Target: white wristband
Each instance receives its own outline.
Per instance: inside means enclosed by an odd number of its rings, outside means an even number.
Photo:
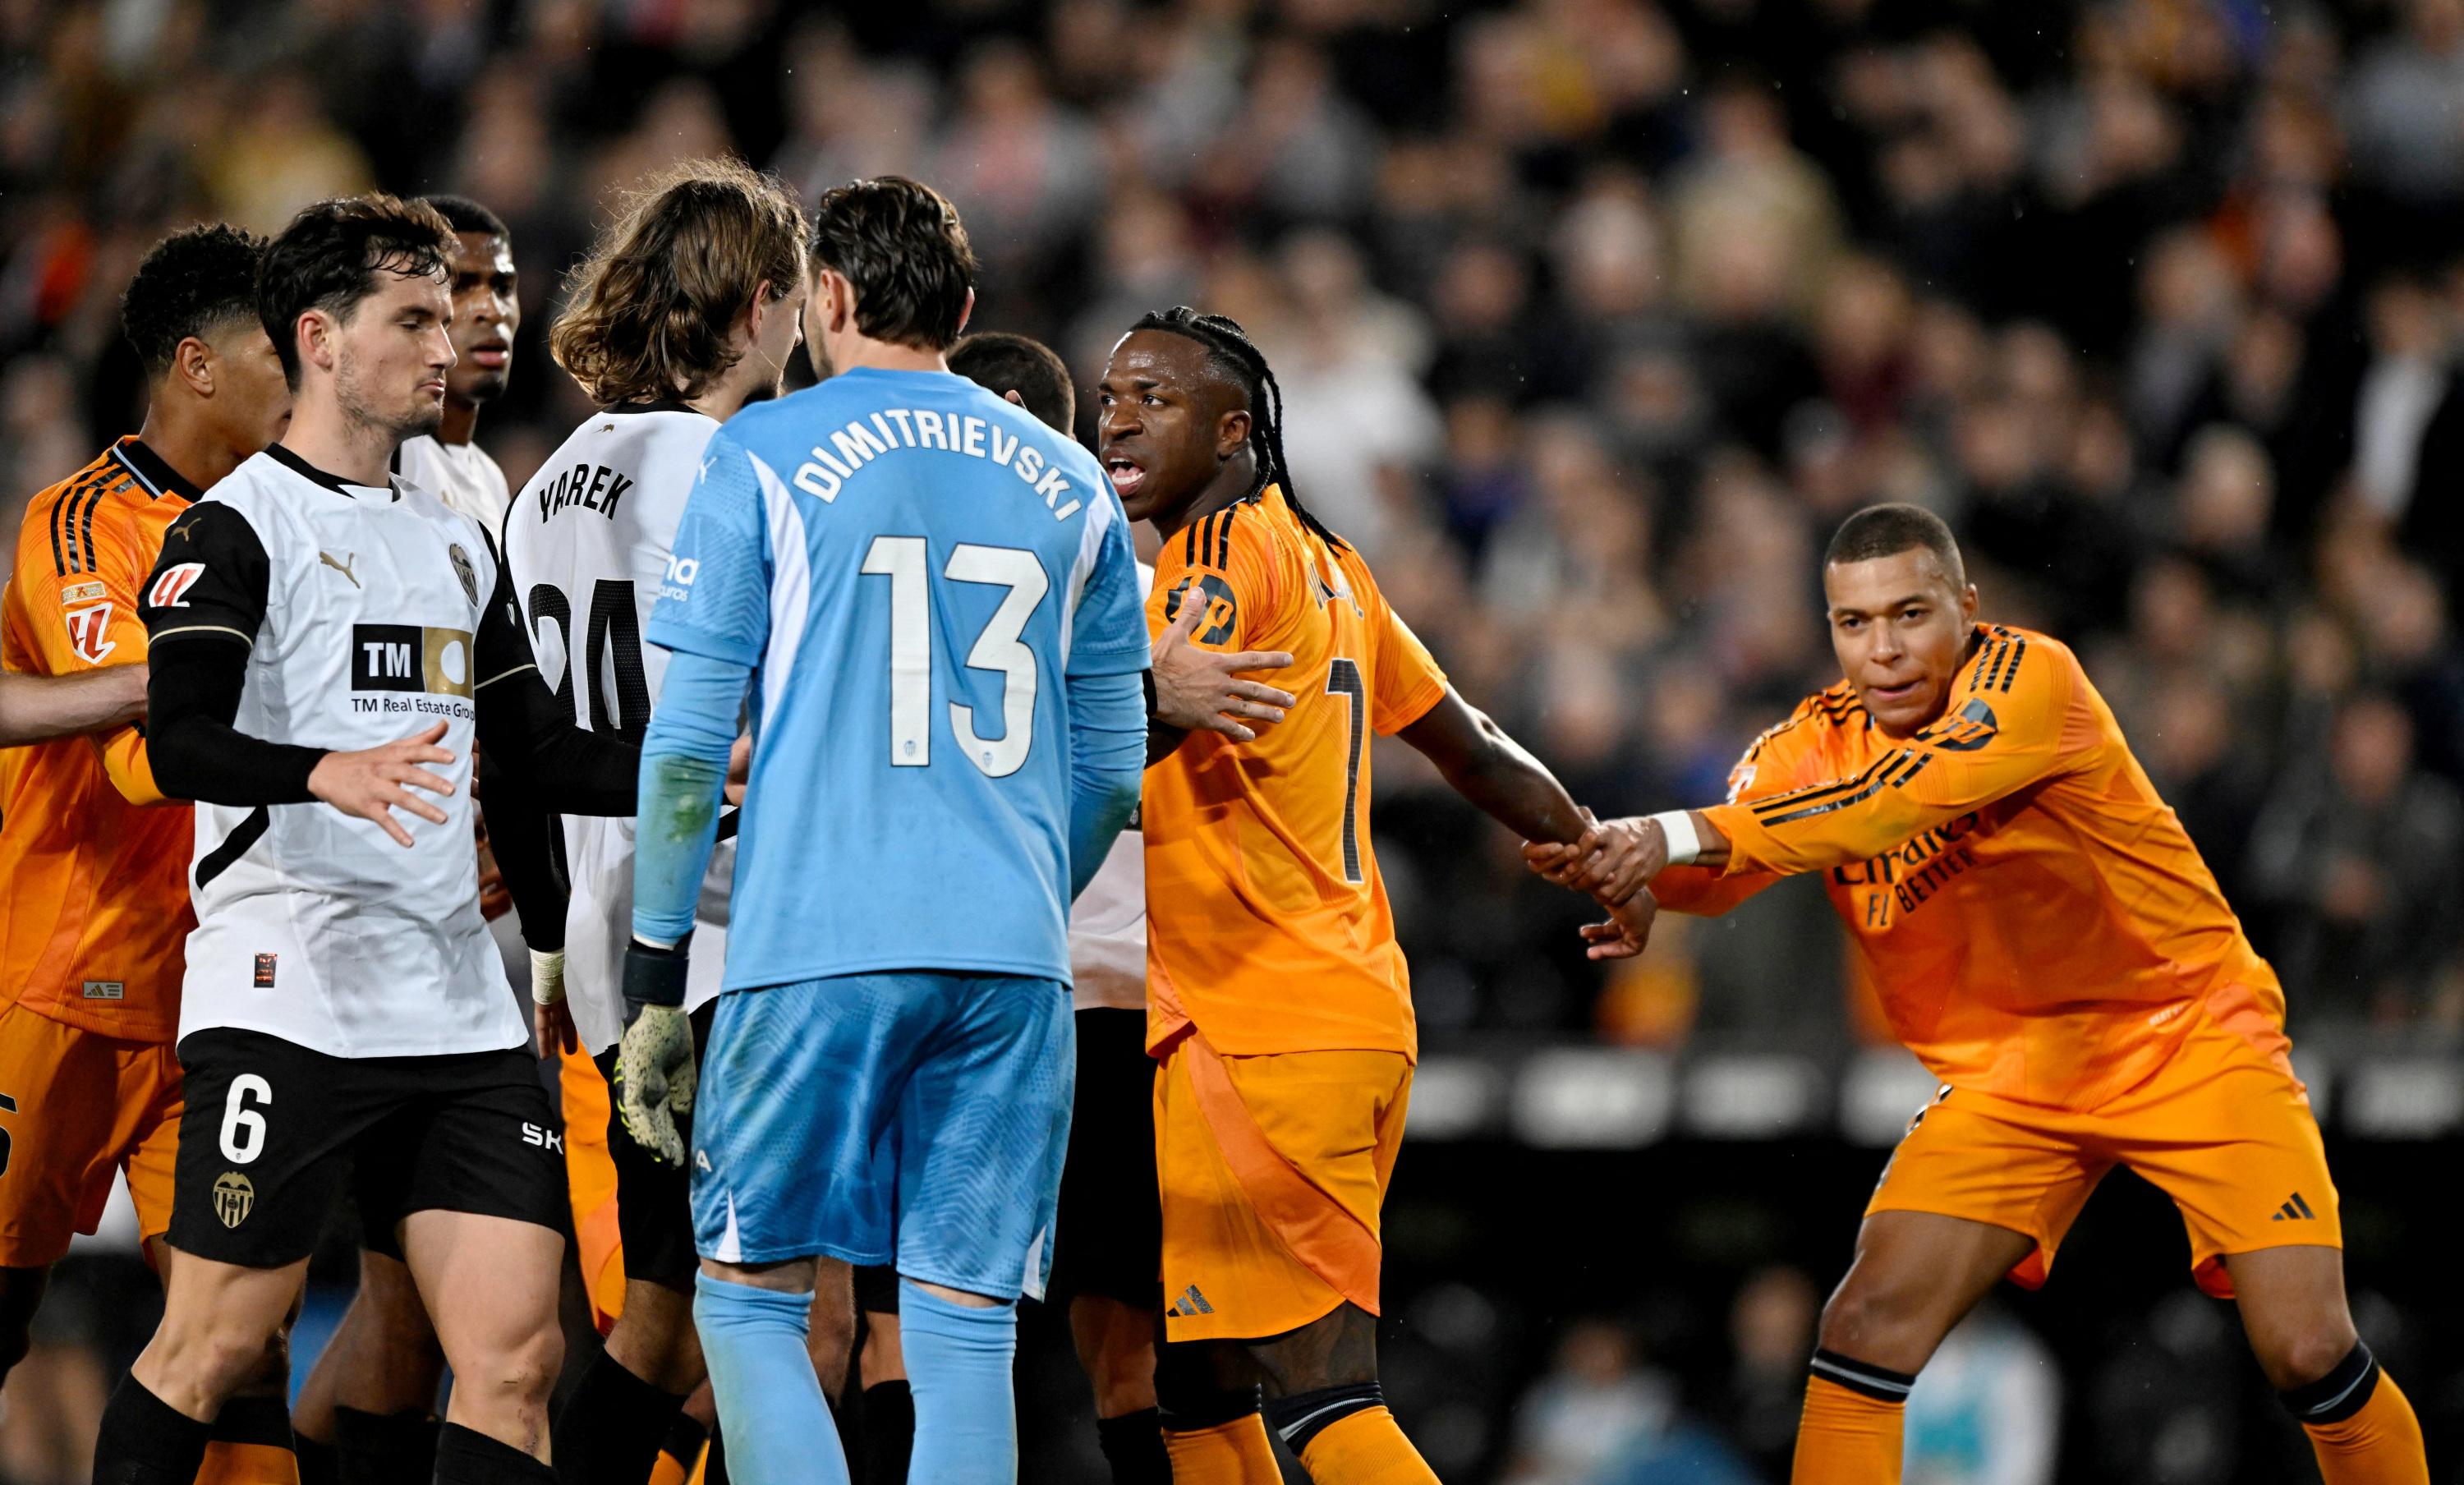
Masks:
[[[1667,843],[1666,862],[1670,865],[1691,865],[1698,859],[1702,851],[1700,836],[1689,811],[1678,810],[1659,813],[1648,818],[1661,827]]]
[[[565,1000],[563,974],[565,956],[563,951],[542,951],[532,949],[529,953],[531,968],[531,988],[533,1001],[539,1006],[553,1006]]]

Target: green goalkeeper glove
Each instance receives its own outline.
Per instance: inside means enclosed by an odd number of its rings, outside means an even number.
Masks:
[[[624,985],[627,1012],[612,1082],[613,1098],[626,1133],[657,1162],[683,1168],[687,1156],[676,1117],[692,1113],[697,1083],[692,1028],[683,1008],[690,935],[671,948],[658,948],[636,941],[629,944],[625,957]]]

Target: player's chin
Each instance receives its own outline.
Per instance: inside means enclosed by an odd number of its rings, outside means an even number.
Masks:
[[[508,373],[503,370],[495,370],[473,376],[466,383],[449,388],[448,396],[452,399],[473,404],[483,404],[495,401],[503,394],[508,385]]]

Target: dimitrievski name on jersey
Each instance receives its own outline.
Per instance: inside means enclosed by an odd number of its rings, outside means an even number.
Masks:
[[[263,791],[282,803],[199,803],[191,887],[199,921],[188,942],[180,1034],[220,1026],[255,1031],[337,1056],[422,1055],[508,1049],[528,1035],[478,908],[470,788],[480,690],[505,682],[507,722],[540,736],[522,706],[539,681],[486,533],[424,490],[345,483],[277,445],[248,460],[173,524],[143,599],[156,670],[233,665],[232,644],[247,647],[227,739],[233,751],[282,745],[311,753],[359,750],[399,741],[440,721],[452,763],[427,765],[452,787],[428,799],[448,815],[442,826],[396,813],[415,843],[406,850],[377,825],[308,798],[303,778]],[[618,767],[574,768],[609,797]],[[524,730],[495,737],[504,753],[523,752]]]
[[[543,674],[578,726],[640,739],[661,688],[670,654],[641,640],[668,566],[678,524],[716,421],[678,402],[612,407],[583,420],[517,495],[504,522],[504,559]],[[634,820],[576,815],[561,822],[570,899],[565,919],[565,982],[577,1031],[585,1050],[596,1053],[616,1042],[623,1028],[622,955],[631,935]],[[728,894],[735,868],[735,840],[719,840],[704,876],[697,911],[686,1005],[694,1009],[718,994],[723,970]]]

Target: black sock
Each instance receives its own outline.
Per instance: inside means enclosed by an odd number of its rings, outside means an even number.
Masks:
[[[1158,1408],[1151,1407],[1115,1417],[1096,1419],[1100,1448],[1110,1467],[1113,1485],[1171,1485],[1173,1476],[1167,1452],[1163,1444]]]
[[[1296,1457],[1324,1429],[1349,1415],[1384,1404],[1380,1383],[1374,1380],[1345,1385],[1265,1400],[1263,1406],[1266,1421]]]
[[[603,1349],[585,1368],[553,1424],[553,1451],[558,1477],[571,1485],[586,1485],[602,1481],[639,1481],[647,1479],[671,1423],[678,1417],[686,1398],[665,1392],[637,1377]]]
[[[2381,1372],[2368,1347],[2358,1341],[2350,1352],[2323,1377],[2304,1385],[2278,1393],[2279,1401],[2303,1425],[2326,1425],[2341,1422],[2356,1413],[2370,1400]]]
[[[182,1414],[154,1395],[131,1374],[123,1378],[108,1402],[101,1420],[93,1474],[94,1485],[191,1485],[210,1441],[211,1426]]]
[[[910,1383],[901,1380],[879,1383],[863,1390],[862,1405],[864,1446],[862,1464],[854,1485],[905,1485],[913,1443],[914,1410]]]
[[[710,1435],[703,1474],[704,1485],[728,1485],[729,1477],[726,1457],[723,1428],[714,1426]]]
[[[688,1475],[710,1439],[710,1430],[698,1420],[687,1413],[679,1411],[670,1425],[660,1446],[660,1452],[680,1462]]]
[[[301,1485],[340,1485],[337,1453],[333,1445],[296,1433],[293,1444]]]
[[[428,1485],[435,1474],[440,1424],[425,1412],[380,1415],[340,1406],[336,1407],[333,1444],[341,1485]]]
[[[254,1445],[294,1451],[295,1440],[286,1401],[279,1397],[245,1396],[228,1400],[210,1427],[210,1439],[214,1442]]]
[[[439,1431],[435,1454],[434,1485],[551,1485],[557,1478],[555,1472],[527,1453],[463,1426],[447,1423]]]

